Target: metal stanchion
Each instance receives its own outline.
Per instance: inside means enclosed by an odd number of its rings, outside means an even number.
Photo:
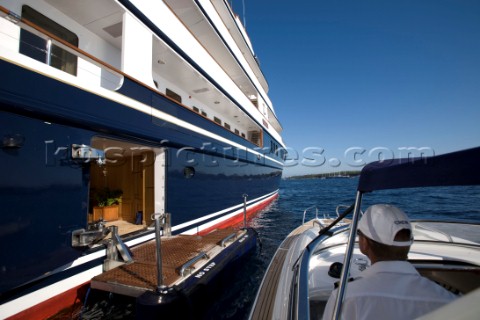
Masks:
[[[246,216],[247,218],[247,199],[248,195],[247,194],[243,194],[244,202],[244,229],[248,228],[247,227]]]
[[[165,287],[163,283],[162,266],[161,242],[161,222],[160,220],[165,218],[164,214],[158,213],[154,213],[155,226],[156,248],[157,271],[157,293],[161,293],[164,289]]]

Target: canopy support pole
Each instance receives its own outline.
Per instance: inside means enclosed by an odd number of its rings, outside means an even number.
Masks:
[[[348,281],[349,272],[351,259],[355,243],[356,236],[357,230],[357,226],[359,218],[362,199],[362,195],[363,195],[361,191],[357,191],[355,203],[355,207],[350,228],[350,232],[347,246],[347,250],[344,259],[343,266],[341,274],[340,283],[334,308],[333,319],[337,320],[340,319],[342,305],[345,292],[346,285]]]

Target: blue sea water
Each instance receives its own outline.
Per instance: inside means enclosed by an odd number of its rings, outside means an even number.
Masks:
[[[242,320],[247,319],[257,291],[266,269],[277,248],[284,238],[297,226],[302,222],[304,208],[312,206],[317,206],[320,215],[327,214],[334,217],[336,205],[352,205],[355,199],[358,178],[334,178],[324,179],[282,180],[279,199],[248,222],[258,232],[259,242],[257,250],[242,261],[242,265],[238,266],[233,274],[229,276],[229,281],[217,296],[213,296],[202,315],[198,314],[198,319],[227,320]],[[365,195],[362,205],[363,211],[371,204],[380,203],[389,203],[399,206],[413,219],[439,219],[466,220],[480,222],[480,186],[469,187],[450,187],[392,190],[377,192]],[[102,313],[100,318],[133,318],[131,307],[112,312],[111,316]],[[108,300],[100,302],[109,305]]]

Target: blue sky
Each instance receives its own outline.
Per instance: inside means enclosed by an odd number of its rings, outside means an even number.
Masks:
[[[359,169],[361,164],[376,160],[380,157],[398,157],[406,154],[405,148],[438,154],[480,145],[480,1],[446,0],[404,0],[400,1],[380,0],[314,0],[292,1],[244,0],[246,28],[265,75],[270,85],[270,97],[284,129],[283,138],[289,149],[290,155],[284,176]],[[234,0],[233,9],[242,16],[242,0]]]

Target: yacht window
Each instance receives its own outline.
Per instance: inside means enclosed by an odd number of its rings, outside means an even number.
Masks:
[[[53,44],[50,45],[51,42],[28,31],[21,29],[20,38],[19,52],[36,60],[47,63],[51,66],[73,75],[77,75],[77,56]],[[78,48],[78,37],[72,32],[50,19],[25,4],[22,8],[22,17],[48,32],[69,43]]]
[[[224,126],[225,128],[229,130],[231,129],[231,126],[227,123],[225,121]]]
[[[198,108],[194,106],[192,108],[195,112],[199,113],[200,112],[199,108]]]
[[[167,88],[166,91],[166,96],[178,102],[179,103],[183,102],[182,101],[182,99],[180,95],[171,90]]]
[[[222,125],[222,121],[217,117],[214,117],[214,122],[216,122],[218,124]]]
[[[259,131],[249,131],[248,134],[248,140],[257,145],[260,146],[261,138],[261,132]]]

